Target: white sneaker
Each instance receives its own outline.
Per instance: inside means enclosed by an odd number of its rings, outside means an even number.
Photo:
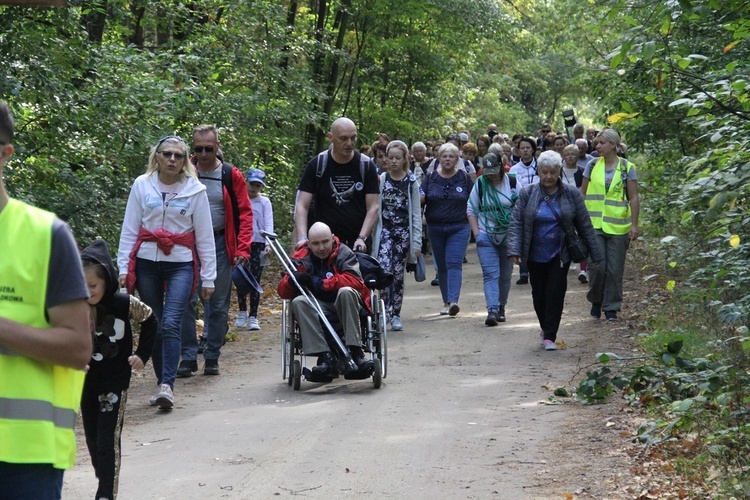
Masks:
[[[160,393],[161,393],[161,388],[160,390],[156,392],[153,396],[150,397],[148,402],[150,406],[156,406],[157,399]]]
[[[247,326],[247,312],[245,311],[240,311],[238,313],[235,325],[236,328],[243,328]]]
[[[569,268],[570,271],[576,271],[578,268],[576,264],[572,263]]]
[[[440,311],[440,315],[448,315],[449,313],[449,309],[450,309],[448,305],[445,305]]]
[[[173,392],[171,388],[168,384],[162,384],[160,391],[156,396],[155,404],[162,410],[171,410],[174,404],[174,399]]]
[[[261,329],[258,321],[255,317],[249,317],[247,324],[249,330],[254,331],[256,331]]]
[[[394,331],[403,331],[403,325],[401,321],[399,316],[393,316],[391,320],[391,330]]]
[[[556,346],[555,342],[552,341],[548,339],[544,339],[544,349],[550,351],[557,350],[557,346]]]
[[[587,284],[588,282],[588,275],[587,271],[582,270],[579,274],[578,276],[578,280],[583,284]]]

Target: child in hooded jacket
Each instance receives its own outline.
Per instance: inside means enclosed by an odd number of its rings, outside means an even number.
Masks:
[[[149,358],[152,351],[158,322],[151,309],[134,296],[118,291],[118,276],[106,242],[100,238],[82,251],[81,257],[90,297],[88,301],[91,309],[90,323],[94,347],[82,394],[81,409],[85,438],[95,472],[99,482],[96,499],[115,499],[117,495],[120,459],[120,440],[128,389],[132,370],[142,369]],[[131,321],[141,325],[138,348],[133,354],[133,336]]]

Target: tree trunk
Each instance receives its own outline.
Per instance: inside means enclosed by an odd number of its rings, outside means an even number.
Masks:
[[[313,84],[318,84],[322,82],[322,73],[324,64],[325,54],[323,50],[323,44],[325,32],[325,21],[328,9],[327,0],[318,0],[316,26],[314,36],[316,46],[312,66],[312,78]],[[305,143],[307,146],[307,157],[311,158],[313,154],[320,150],[322,142],[322,132],[316,123],[312,122],[307,127],[305,138]],[[312,110],[315,111],[320,110],[320,101],[316,96],[311,100]]]
[[[135,45],[137,48],[142,49],[145,42],[145,32],[142,24],[146,9],[146,3],[142,0],[135,0],[130,3],[129,7],[132,17],[132,19],[130,23],[131,33],[128,39],[129,44]]]
[[[107,0],[93,0],[82,3],[81,11],[89,11],[81,17],[81,24],[87,32],[89,41],[95,44],[101,44],[106,23],[107,15]]]

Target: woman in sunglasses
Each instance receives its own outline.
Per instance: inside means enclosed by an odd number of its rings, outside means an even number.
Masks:
[[[202,279],[202,295],[206,300],[212,294],[216,275],[216,258],[211,214],[205,187],[197,178],[195,168],[187,158],[187,146],[184,140],[175,136],[167,136],[159,140],[151,152],[146,173],[138,177],[133,184],[127,204],[118,250],[119,283],[132,294],[136,287],[142,301],[151,307],[159,322],[153,353],[153,362],[159,390],[148,402],[166,411],[174,405],[173,389],[181,348],[180,328],[183,312],[198,284],[198,279]]]

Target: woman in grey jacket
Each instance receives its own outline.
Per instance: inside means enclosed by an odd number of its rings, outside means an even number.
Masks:
[[[526,186],[521,192],[512,214],[508,235],[508,257],[517,264],[526,264],[529,268],[534,308],[542,330],[540,334],[542,344],[546,350],[556,350],[556,340],[567,288],[567,274],[571,262],[564,240],[564,230],[557,221],[558,216],[567,225],[572,225],[588,247],[591,260],[596,263],[604,259],[604,254],[598,242],[581,194],[576,188],[564,184],[560,178],[562,159],[556,151],[545,151],[537,158],[537,166],[540,183]]]

